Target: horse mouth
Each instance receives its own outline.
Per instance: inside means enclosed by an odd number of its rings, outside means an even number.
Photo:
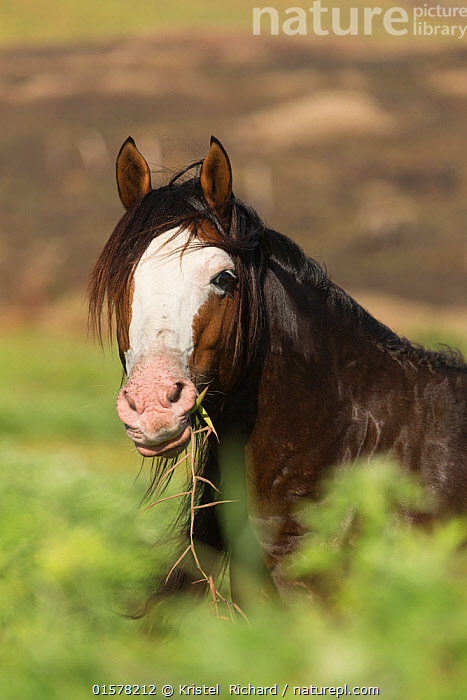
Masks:
[[[170,457],[175,457],[187,447],[191,436],[191,427],[188,425],[175,437],[155,445],[153,444],[144,444],[136,439],[132,438],[138,452],[144,457],[155,457],[159,456]]]

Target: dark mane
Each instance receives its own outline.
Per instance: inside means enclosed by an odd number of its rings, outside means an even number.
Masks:
[[[388,352],[396,359],[428,366],[432,368],[450,368],[467,372],[467,366],[461,352],[444,345],[442,351],[433,351],[400,336],[375,318],[364,308],[340,287],[332,281],[327,272],[318,262],[308,257],[298,245],[285,236],[269,229],[264,229],[263,250],[271,261],[276,263],[289,274],[294,275],[298,284],[308,291],[313,291],[323,297],[328,307],[345,317],[370,338],[384,351]],[[284,304],[288,303],[284,294]],[[290,314],[287,321],[290,325]],[[288,309],[289,315],[293,309]]]
[[[230,218],[230,231],[226,233],[220,213],[208,206],[202,192],[199,180],[199,161],[178,172],[167,185],[151,190],[122,216],[102,252],[91,274],[88,290],[90,306],[90,326],[100,338],[102,334],[102,320],[105,316],[111,333],[114,321],[120,348],[126,344],[125,313],[128,306],[132,278],[136,265],[153,239],[172,228],[184,228],[190,231],[190,240],[197,239],[200,245],[214,245],[225,250],[236,262],[239,284],[237,322],[231,331],[235,336],[235,361],[243,365],[254,356],[264,325],[269,301],[264,284],[266,270],[277,266],[285,273],[293,278],[304,294],[313,292],[323,298],[329,308],[341,313],[355,324],[380,347],[399,359],[439,368],[466,369],[462,355],[447,347],[441,352],[430,351],[399,336],[377,320],[342,289],[332,282],[325,269],[316,261],[307,257],[298,245],[285,236],[267,227],[253,209],[233,195],[222,215]],[[289,322],[294,311],[283,289],[284,321]],[[248,359],[245,352],[245,338],[249,338]],[[210,231],[215,231],[215,237],[209,240]],[[275,294],[281,295],[281,289],[275,288]]]

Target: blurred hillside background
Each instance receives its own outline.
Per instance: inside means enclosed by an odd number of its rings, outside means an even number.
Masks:
[[[401,550],[376,551],[382,525],[362,543],[360,563],[333,616],[314,607],[304,622],[302,613],[262,620],[254,632],[214,632],[204,619],[192,621],[162,659],[172,675],[165,676],[152,655],[153,638],[143,641],[132,624],[110,616],[109,609],[123,609],[142,571],[156,534],[133,523],[147,474],[133,484],[141,464],[124,435],[113,409],[122,371],[112,351],[103,354],[87,336],[84,291],[90,268],[122,212],[115,185],[114,162],[120,145],[130,133],[154,169],[153,183],[162,183],[179,167],[206,154],[211,133],[225,144],[234,166],[234,191],[257,208],[269,225],[293,238],[327,267],[333,279],[395,330],[432,347],[443,341],[467,351],[467,38],[392,36],[377,28],[373,36],[252,36],[252,9],[258,2],[238,1],[80,0],[0,0],[0,364],[2,371],[0,413],[0,482],[2,547],[0,561],[0,615],[8,680],[3,698],[90,698],[91,683],[111,683],[115,669],[132,683],[178,679],[182,662],[187,682],[216,682],[220,672],[227,681],[233,667],[244,682],[255,682],[245,671],[264,647],[283,681],[305,684],[325,678],[386,684],[386,697],[465,698],[465,607],[457,598],[466,562],[449,565],[455,533],[440,535],[436,544],[414,541]],[[396,562],[381,599],[371,586],[373,574],[385,581],[384,556]],[[197,663],[193,625],[209,662]],[[257,668],[257,678],[266,683],[270,669],[265,662]],[[362,613],[357,619],[344,617],[350,603]],[[446,619],[460,648],[449,646]],[[343,9],[343,24],[348,1],[321,4]],[[411,625],[400,647],[399,634],[408,618]],[[282,1],[266,4],[283,12],[290,4]],[[445,567],[459,579],[438,579]],[[283,641],[292,628],[298,630],[288,647]],[[352,0],[351,7],[362,8],[372,3]],[[416,2],[398,1],[410,13]],[[456,2],[438,2],[434,5],[458,7]],[[372,4],[388,9],[388,0]]]

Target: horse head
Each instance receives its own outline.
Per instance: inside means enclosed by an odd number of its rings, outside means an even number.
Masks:
[[[116,316],[119,348],[127,379],[117,395],[117,413],[141,455],[148,457],[176,455],[187,446],[191,433],[189,416],[200,390],[212,381],[223,392],[232,380],[233,362],[239,329],[234,327],[238,308],[238,286],[237,256],[232,254],[230,237],[232,190],[232,172],[228,155],[219,141],[213,137],[206,159],[193,165],[199,170],[193,178],[181,182],[175,177],[168,186],[152,189],[149,166],[130,137],[126,140],[119,152],[116,165],[118,192],[126,211],[101,255],[94,272],[94,296],[101,304],[104,293]]]

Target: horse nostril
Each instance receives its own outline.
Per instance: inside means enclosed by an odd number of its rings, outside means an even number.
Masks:
[[[179,400],[181,396],[183,390],[183,386],[184,386],[182,382],[176,382],[171,388],[168,393],[167,397],[170,403],[177,403]]]
[[[128,404],[131,409],[135,412],[137,412],[137,410],[136,406],[134,402],[128,393],[125,393],[125,397]]]

